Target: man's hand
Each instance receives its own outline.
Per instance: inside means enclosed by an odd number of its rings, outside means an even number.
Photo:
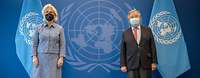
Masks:
[[[151,64],[152,70],[152,71],[156,70],[157,66],[155,63],[153,63]]]
[[[61,68],[63,64],[63,57],[61,57],[58,59],[57,66],[59,68]]]
[[[37,56],[33,56],[33,62],[36,66],[37,65],[39,64],[38,57]]]
[[[127,72],[127,67],[126,66],[122,66],[121,69],[122,72]]]

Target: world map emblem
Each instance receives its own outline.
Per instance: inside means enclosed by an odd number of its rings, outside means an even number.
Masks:
[[[180,40],[180,38],[182,34],[179,22],[178,23],[178,19],[177,16],[174,15],[167,11],[162,11],[158,13],[154,16],[153,17],[151,21],[150,22],[150,28],[151,28],[154,35],[155,40],[159,43],[162,44],[167,45],[175,43],[179,38]]]
[[[97,70],[97,68],[99,68],[109,72],[112,70],[119,70],[119,63],[120,47],[122,34],[121,34],[124,30],[128,26],[126,22],[123,22],[123,20],[127,21],[127,11],[121,8],[118,4],[114,3],[116,1],[100,0],[86,0],[88,1],[83,1],[76,3],[72,3],[64,8],[62,9],[59,21],[60,24],[64,27],[65,31],[66,38],[68,46],[68,54],[66,57],[66,62],[74,67],[75,69],[89,72]]]
[[[21,18],[21,19],[19,23],[19,30],[20,34],[24,37],[25,42],[30,46],[32,45],[32,37],[35,31],[35,28],[40,24],[42,24],[42,16],[38,13],[34,12],[30,12],[26,14]]]

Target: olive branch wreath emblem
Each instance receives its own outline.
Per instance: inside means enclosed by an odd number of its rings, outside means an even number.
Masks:
[[[89,63],[82,60],[75,54],[71,54],[73,53],[71,51],[69,47],[68,50],[69,48],[68,52],[68,56],[66,57],[66,61],[64,62],[66,62],[74,67],[75,69],[80,70],[87,70],[87,72],[91,72],[92,71],[97,67],[99,66],[100,67],[104,69],[105,71],[110,72],[110,69],[115,70],[119,70],[119,63],[120,59],[119,58],[116,60],[112,62],[108,63]],[[70,17],[70,13],[72,13],[72,9],[71,8],[76,4],[72,3],[62,9],[61,11],[61,15],[59,16],[61,16],[59,22],[63,27],[64,25],[67,21],[65,20]],[[115,18],[119,18],[119,14],[118,16],[117,13],[113,13],[113,15]]]

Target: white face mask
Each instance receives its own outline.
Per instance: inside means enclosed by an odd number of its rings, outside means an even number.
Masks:
[[[129,21],[130,25],[132,26],[136,26],[140,24],[140,19],[138,18],[131,18]]]

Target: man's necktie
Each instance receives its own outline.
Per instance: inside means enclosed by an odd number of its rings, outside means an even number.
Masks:
[[[133,32],[135,40],[137,41],[138,33],[137,31],[138,29],[137,25],[135,28],[134,26]]]

